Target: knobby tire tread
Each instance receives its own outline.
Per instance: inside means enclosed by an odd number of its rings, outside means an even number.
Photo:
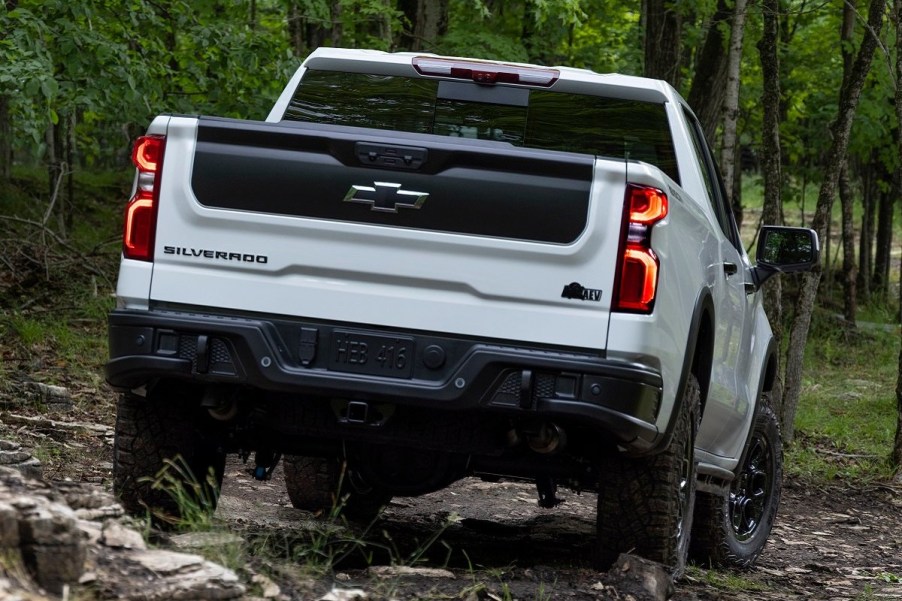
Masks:
[[[680,471],[686,450],[685,443],[693,445],[698,423],[700,392],[698,381],[690,376],[671,444],[665,451],[649,457],[637,458],[610,456],[603,462],[599,485],[597,523],[598,538],[596,561],[605,570],[615,561],[620,553],[631,552],[667,566],[675,576],[681,574],[685,566],[688,549],[688,538],[691,527],[695,480],[695,462],[693,458],[688,481],[689,491],[689,504],[680,527],[678,518],[680,498]],[[677,539],[677,529],[683,529],[681,538]]]

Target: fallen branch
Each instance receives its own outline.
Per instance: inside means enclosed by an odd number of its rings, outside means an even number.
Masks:
[[[0,422],[11,425],[19,426],[23,426],[33,429],[52,430],[94,435],[105,436],[112,432],[112,428],[101,424],[95,424],[80,422],[70,422],[50,419],[38,416],[29,416],[6,412],[0,412]]]
[[[829,450],[825,449],[813,448],[815,453],[846,458],[856,458],[875,459],[879,456],[870,454],[861,454],[843,453]]]

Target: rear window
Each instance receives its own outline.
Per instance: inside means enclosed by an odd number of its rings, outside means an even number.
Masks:
[[[479,86],[473,83],[354,73],[308,70],[293,96],[284,118],[288,120],[433,134],[506,142],[516,146],[588,154],[612,158],[640,160],[654,165],[679,182],[674,152],[664,105],[648,102],[502,86]]]

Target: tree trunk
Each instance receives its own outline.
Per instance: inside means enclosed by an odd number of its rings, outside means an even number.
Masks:
[[[535,39],[537,32],[537,17],[534,2],[528,0],[524,0],[521,33],[521,38],[523,46],[526,50],[528,59],[532,61],[536,61],[536,46]]]
[[[849,175],[849,166],[847,160],[843,165],[840,173],[838,182],[841,205],[842,225],[841,229],[843,258],[843,295],[844,317],[848,328],[854,330],[856,325],[855,317],[857,302],[856,292],[854,249],[853,203],[852,190]],[[847,85],[848,80],[851,75],[854,57],[851,49],[853,41],[855,19],[856,11],[855,0],[845,0],[843,7],[843,18],[840,35],[842,40],[840,45],[843,61],[843,86]]]
[[[857,284],[859,294],[859,298],[867,302],[871,294],[870,290],[872,262],[872,236],[874,221],[874,211],[873,192],[874,170],[869,165],[865,170],[865,175],[862,187],[862,214],[858,256],[859,260]]]
[[[678,90],[681,82],[682,17],[677,10],[677,2],[670,0],[644,0],[643,5],[646,10],[643,18],[645,23],[644,38],[644,76],[666,80]]]
[[[855,246],[853,216],[853,209],[854,199],[849,174],[849,167],[847,162],[842,168],[838,182],[842,213],[843,284],[844,300],[844,317],[848,328],[852,330],[856,328],[857,294],[857,268],[855,260]]]
[[[746,13],[746,0],[735,0],[735,4],[729,53],[727,83],[723,109],[723,145],[721,157],[721,166],[724,180],[727,184],[728,204],[733,205],[733,186],[735,163],[735,148],[737,144],[737,131],[739,115],[740,63],[742,54],[744,30]]]
[[[406,23],[405,29],[400,38],[399,47],[412,51],[432,51],[441,36],[447,32],[449,17],[449,0],[399,0],[397,6],[403,12]],[[529,27],[534,27],[534,6],[528,2],[524,2],[523,32],[526,32]],[[524,38],[524,46],[529,50],[529,40]],[[390,7],[391,3],[386,0],[386,6]]]
[[[761,223],[778,225],[782,223],[782,184],[780,126],[781,113],[780,100],[780,70],[778,49],[779,35],[779,0],[762,0],[763,32],[758,46],[763,78],[762,104],[763,115],[761,168],[764,182],[764,200]],[[773,277],[764,286],[764,306],[772,327],[777,348],[781,348],[783,336],[782,287],[780,277]],[[782,389],[780,373],[778,369],[777,385],[771,400],[778,416],[782,416]]]
[[[392,50],[394,47],[392,32],[391,11],[393,10],[390,0],[383,0],[382,2],[383,6],[382,13],[378,18],[378,36],[383,42],[386,50]]]
[[[293,0],[288,3],[286,24],[289,44],[295,57],[300,57],[306,54],[305,35],[304,20],[296,0]]]
[[[341,4],[340,0],[332,0],[330,11],[331,11],[331,31],[330,29],[331,45],[334,47],[341,47],[343,36],[343,26],[341,18]]]
[[[4,95],[0,89],[0,185],[9,181],[11,177],[12,157],[12,126],[10,112],[9,96]],[[10,12],[17,7],[18,0],[6,0],[5,5],[6,12]],[[0,41],[6,37],[6,31],[0,30]]]
[[[893,19],[896,25],[896,50],[895,81],[896,85],[895,92],[895,107],[897,119],[897,127],[902,127],[902,0],[894,0],[892,8]],[[898,480],[902,463],[902,351],[900,354],[896,391],[897,409],[897,426],[892,455],[892,460]],[[898,147],[897,151],[902,157],[902,134],[896,137]],[[902,165],[897,170],[896,181],[902,183]]]
[[[0,185],[7,182],[11,179],[12,153],[12,147],[11,143],[12,135],[12,127],[9,110],[9,99],[4,95],[0,94]]]
[[[891,253],[893,214],[893,191],[898,189],[898,185],[893,183],[891,191],[880,191],[878,195],[877,222],[875,247],[874,270],[872,280],[872,292],[885,295],[888,288]]]
[[[822,172],[824,174],[812,223],[812,227],[822,239],[826,232],[842,166],[845,162],[852,124],[864,82],[868,74],[883,23],[886,0],[871,0],[868,16],[869,32],[864,35],[848,79],[841,88],[837,115],[831,126],[832,142]],[[804,274],[795,316],[790,333],[790,340],[787,356],[782,420],[784,439],[790,443],[794,436],[794,419],[801,391],[802,361],[821,272],[819,265],[812,272]]]
[[[698,118],[709,144],[712,148],[716,146],[715,141],[716,129],[721,119],[727,80],[728,60],[727,43],[723,36],[721,24],[726,23],[731,16],[731,12],[725,0],[718,0],[716,11],[710,21],[704,44],[698,56],[694,76],[687,100]]]
[[[734,154],[733,158],[734,170],[732,181],[725,184],[731,187],[731,201],[733,214],[738,228],[742,227],[744,216],[744,211],[742,195],[742,172],[741,163],[742,149],[740,144],[734,145]]]

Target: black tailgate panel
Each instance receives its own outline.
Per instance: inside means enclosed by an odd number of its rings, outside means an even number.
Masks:
[[[395,134],[358,128],[290,123],[275,124],[201,117],[192,176],[192,188],[200,204],[210,207],[485,236],[562,244],[574,242],[585,229],[594,161],[593,156],[526,149],[495,143],[403,133]],[[374,210],[367,200],[376,197],[383,210]],[[358,201],[344,202],[351,193]],[[400,161],[390,158],[397,149]],[[395,190],[421,195],[397,194]]]

